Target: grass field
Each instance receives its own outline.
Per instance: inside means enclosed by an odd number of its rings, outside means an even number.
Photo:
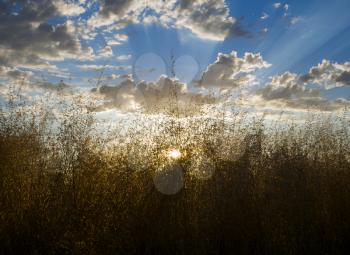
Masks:
[[[126,131],[117,126],[102,136],[93,114],[80,105],[70,105],[65,108],[59,118],[52,118],[49,108],[40,107],[24,111],[10,104],[7,110],[0,112],[0,254],[347,254],[347,244],[350,240],[350,153],[349,120],[344,117],[318,115],[314,118],[309,118],[303,123],[265,124],[263,119],[248,119],[241,112],[229,121],[222,118],[193,118],[186,121],[174,118],[166,118],[161,122],[132,122]]]

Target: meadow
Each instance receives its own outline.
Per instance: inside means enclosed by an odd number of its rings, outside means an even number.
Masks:
[[[46,103],[27,110],[10,99],[0,113],[0,254],[348,254],[347,245],[350,239],[350,122],[345,114],[312,114],[302,123],[292,121],[267,125],[263,117],[248,118],[245,113],[237,112],[228,120],[224,117],[181,118],[165,117],[160,120],[134,121],[126,128],[122,123],[104,131],[104,135],[100,135],[101,127],[97,124],[95,114],[82,103],[76,102],[63,106],[59,116],[54,116],[51,108]]]

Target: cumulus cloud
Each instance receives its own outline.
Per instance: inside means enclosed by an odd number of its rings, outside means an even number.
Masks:
[[[212,87],[221,88],[234,88],[245,85],[250,84],[254,82],[256,78],[254,74],[253,74],[256,70],[269,67],[271,65],[264,60],[260,54],[247,53],[246,52],[242,59],[238,57],[237,52],[233,51],[229,54],[219,53],[215,62],[207,67],[203,74],[201,78],[197,83],[197,86],[208,88]]]
[[[227,6],[223,0],[196,1],[182,0],[179,5],[176,12],[177,16],[175,17],[176,21],[176,25],[180,27],[184,27],[189,29],[195,34],[202,38],[223,41],[227,35],[242,35],[245,33],[238,28],[234,26],[237,22],[237,20],[229,15],[229,10]]]
[[[319,90],[309,89],[304,86],[299,80],[297,74],[286,72],[286,73],[272,77],[271,82],[262,90],[260,92],[263,98],[267,100],[276,100],[280,99],[285,100],[290,100],[303,98],[306,99],[312,99],[319,98],[320,94]]]
[[[341,72],[336,78],[335,76],[335,81],[338,83],[348,85],[350,85],[350,71],[343,71],[345,72]]]
[[[131,111],[130,110],[142,109],[146,113],[152,113],[175,114],[174,110],[181,115],[190,115],[198,113],[203,106],[215,103],[216,99],[210,96],[199,93],[188,91],[186,85],[176,80],[162,75],[157,82],[152,82],[148,83],[143,81],[137,84],[129,77],[117,86],[102,86],[91,91],[102,95],[104,99],[103,104],[96,110],[99,111],[112,108]]]
[[[329,87],[333,87],[350,85],[349,80],[349,63],[339,64],[332,64],[329,60],[324,60],[323,62],[311,68],[308,74],[303,75],[287,72],[281,75],[272,76],[271,82],[269,82],[266,87],[256,92],[256,96],[252,98],[257,106],[257,104],[263,105],[270,104],[275,106],[284,108],[285,107],[301,109],[311,109],[316,110],[331,111],[344,108],[346,106],[350,106],[350,101],[343,98],[338,98],[334,100],[327,99],[323,94],[324,90]],[[317,84],[322,86],[319,87],[311,88],[309,86]]]
[[[105,46],[105,47],[100,49],[98,53],[98,57],[105,58],[107,58],[113,56],[113,51],[111,47],[109,46]]]
[[[206,1],[200,0],[171,0],[167,1],[155,0],[144,1],[132,0],[122,0],[116,1],[102,0],[100,11],[89,20],[89,24],[94,27],[105,26],[120,23],[141,23],[139,22],[150,23],[157,22],[166,27],[183,28],[191,30],[194,34],[204,39],[223,41],[228,35],[245,36],[248,34],[240,28],[236,19],[230,16],[228,8],[224,0],[210,0]],[[154,15],[149,15],[150,12]]]
[[[321,63],[311,68],[308,73],[300,77],[300,81],[307,83],[315,83],[320,85],[328,89],[330,88],[344,86],[350,86],[350,81],[349,77],[350,69],[350,62],[346,62],[342,64],[336,63],[332,63],[328,60],[323,60]]]
[[[86,11],[81,1],[63,0],[57,0],[55,1],[54,2],[54,6],[55,5],[59,13],[63,16],[77,16],[85,12]]]
[[[54,61],[63,60],[66,58],[87,58],[92,56],[92,48],[82,47],[75,35],[75,29],[74,25],[70,20],[62,24],[53,25],[48,23],[48,20],[61,15],[58,5],[59,1],[48,1],[50,0],[34,1],[30,0],[24,1],[18,1],[10,0],[2,3],[0,15],[0,66],[15,67],[39,66],[48,65],[48,61]],[[15,5],[19,7],[15,14],[12,12]]]

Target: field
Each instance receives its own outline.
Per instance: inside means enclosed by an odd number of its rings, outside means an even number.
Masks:
[[[42,105],[27,111],[10,101],[6,110],[1,111],[0,135],[0,254],[347,254],[346,246],[350,238],[350,151],[349,120],[343,115],[311,115],[304,123],[285,122],[265,125],[264,118],[247,118],[244,113],[237,113],[229,121],[224,118],[165,118],[161,121],[134,121],[125,129],[122,123],[101,134],[94,114],[78,103],[66,105],[58,118],[53,118],[49,107]]]

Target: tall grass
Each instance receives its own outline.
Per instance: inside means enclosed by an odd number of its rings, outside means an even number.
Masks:
[[[122,125],[100,136],[101,128],[97,124],[93,115],[79,99],[68,105],[62,105],[59,117],[53,117],[50,109],[46,104],[25,110],[12,102],[0,114],[0,254],[347,254],[347,244],[350,240],[350,151],[349,120],[344,117],[324,117],[310,118],[303,124],[266,125],[263,119],[252,120],[239,113],[232,118],[167,118],[129,123],[126,129]],[[173,148],[183,153],[180,159],[170,159],[166,153]]]

